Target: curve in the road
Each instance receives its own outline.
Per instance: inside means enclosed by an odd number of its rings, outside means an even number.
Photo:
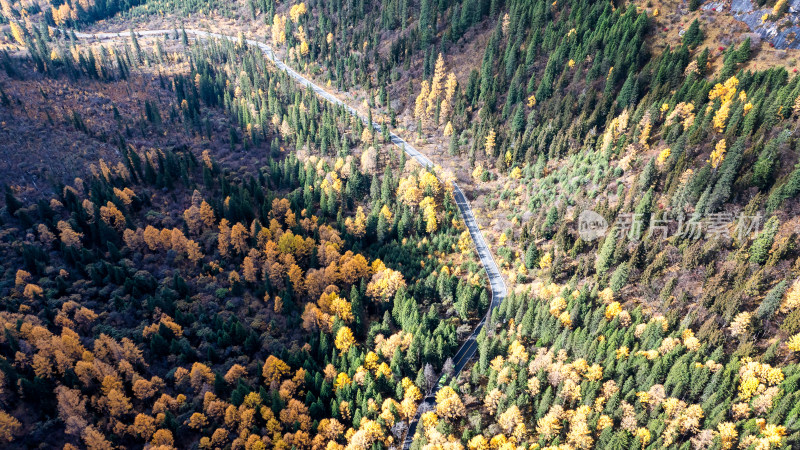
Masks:
[[[498,307],[507,294],[507,288],[494,258],[476,221],[469,203],[459,186],[453,182],[453,195],[466,227],[469,232],[481,262],[487,274],[491,289],[491,302],[486,314],[452,358],[454,365],[453,376],[457,377],[476,352],[478,347],[477,340],[478,335],[490,317],[493,309]],[[267,58],[301,84],[313,90],[317,95],[334,104],[345,108],[367,125],[371,125],[377,131],[381,131],[381,125],[374,122],[370,124],[368,119],[356,110],[288,66],[276,56],[270,47],[265,43],[250,39],[245,39],[246,44],[258,47]],[[415,416],[410,422],[402,448],[405,450],[409,449],[414,437],[419,418],[423,412],[432,408],[435,404],[435,395],[441,384],[437,382],[420,404]],[[434,164],[427,157],[394,133],[389,131],[390,141],[427,169],[433,170]],[[184,29],[186,33],[200,39],[212,38],[236,41],[237,37],[193,29]],[[98,33],[94,34],[75,32],[77,38],[94,38],[100,40],[129,37],[131,32],[115,33]],[[172,33],[176,30],[159,29],[134,32],[139,36],[152,36]]]

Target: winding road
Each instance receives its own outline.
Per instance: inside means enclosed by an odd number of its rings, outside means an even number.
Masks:
[[[486,314],[452,358],[454,365],[453,377],[458,376],[477,351],[478,345],[476,340],[479,333],[491,316],[491,312],[500,304],[507,294],[507,288],[494,258],[475,219],[473,212],[467,199],[458,185],[453,182],[453,195],[466,227],[470,234],[481,262],[488,276],[491,289],[491,302]],[[245,39],[246,44],[258,47],[269,60],[301,84],[311,89],[319,96],[333,104],[344,107],[364,123],[372,126],[378,133],[382,130],[381,125],[374,122],[370,124],[368,118],[361,114],[356,110],[288,66],[275,55],[270,46],[265,43],[250,39]],[[409,427],[402,445],[403,450],[409,449],[415,434],[419,418],[423,412],[435,408],[435,395],[441,385],[438,381],[433,388],[421,401],[414,419],[409,422]],[[435,169],[432,161],[396,134],[389,132],[391,142],[398,147],[424,167],[430,170]],[[194,29],[185,29],[186,34],[201,40],[211,38],[233,41],[238,41],[237,37]],[[130,32],[110,33],[86,33],[74,32],[76,38],[104,40],[130,37]],[[136,31],[136,36],[156,36],[174,33],[175,30],[163,29]]]

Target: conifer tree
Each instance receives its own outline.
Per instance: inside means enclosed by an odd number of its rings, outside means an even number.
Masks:
[[[686,46],[691,47],[695,47],[701,43],[704,39],[704,35],[700,27],[699,19],[695,19],[686,31],[683,36],[683,42]]]
[[[773,244],[774,238],[778,231],[779,223],[777,216],[772,216],[766,223],[763,228],[750,247],[750,262],[758,264],[763,264],[766,260],[769,254],[769,251]]]
[[[787,283],[786,280],[782,280],[771,289],[764,298],[758,308],[755,315],[758,320],[762,321],[769,320],[781,304],[785,292],[787,287]]]
[[[595,262],[595,269],[599,275],[603,275],[610,267],[612,263],[612,258],[616,244],[617,231],[615,226],[609,230],[597,255]]]

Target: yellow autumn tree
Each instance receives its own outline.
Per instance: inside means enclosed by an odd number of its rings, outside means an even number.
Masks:
[[[403,203],[412,207],[416,207],[422,198],[423,194],[422,190],[418,187],[416,177],[412,175],[408,177],[400,179],[397,190],[397,198]]]
[[[524,425],[524,420],[520,411],[516,405],[512,405],[511,407],[499,415],[497,423],[506,434],[512,434],[519,425]]]
[[[245,281],[252,283],[256,283],[258,280],[258,270],[255,264],[254,259],[249,256],[246,256],[243,261],[242,266],[242,271]]]
[[[438,226],[437,217],[435,207],[435,203],[432,197],[425,197],[420,203],[425,220],[426,226],[426,232],[431,233],[435,232]]]
[[[337,390],[342,388],[343,387],[347,386],[352,383],[352,381],[349,376],[345,373],[341,371],[336,377],[334,384],[335,389]]]
[[[288,277],[291,284],[295,293],[300,294],[304,293],[304,283],[303,272],[301,268],[296,264],[292,264],[288,271]]]
[[[60,240],[67,246],[73,247],[78,249],[82,247],[82,242],[83,234],[74,231],[68,222],[62,220],[57,223],[57,227],[60,232]]]
[[[719,132],[723,132],[729,116],[731,103],[732,102],[728,101],[722,103],[720,107],[715,114],[713,118],[713,125],[715,129]]]
[[[434,73],[431,83],[429,92],[426,101],[426,117],[430,118],[435,111],[439,103],[438,101],[442,90],[442,83],[445,74],[444,61],[441,53],[440,53],[435,64]]]
[[[612,320],[619,315],[622,311],[621,305],[618,301],[614,301],[606,307],[605,316],[607,320]]]
[[[196,412],[192,414],[187,423],[189,427],[197,430],[201,429],[206,426],[207,426],[208,422],[207,418],[203,413]]]
[[[126,220],[123,214],[113,203],[109,201],[106,206],[101,206],[100,211],[102,220],[107,224],[115,229],[119,232],[122,232],[126,226]]]
[[[286,41],[286,35],[285,31],[286,23],[286,17],[278,14],[275,14],[273,18],[273,23],[271,27],[271,31],[272,41],[275,46],[278,46]]]
[[[30,284],[30,283],[25,286],[23,293],[24,297],[28,299],[33,299],[33,298],[41,296],[44,290],[39,286],[35,284]]]
[[[218,232],[218,248],[220,255],[224,257],[228,256],[229,252],[231,235],[231,231],[229,221],[224,218],[220,222]]]
[[[206,227],[212,227],[215,222],[215,218],[213,209],[204,199],[200,205],[200,213],[201,219],[203,223]]]
[[[397,290],[407,285],[403,276],[400,272],[388,268],[384,268],[373,275],[371,280],[367,286],[367,295],[373,298],[385,301],[390,301]]]
[[[114,448],[111,444],[99,430],[90,425],[82,431],[81,436],[88,450],[104,450]]]
[[[430,88],[429,84],[427,80],[422,80],[420,92],[415,101],[414,113],[414,117],[424,126],[428,118],[427,113],[426,104],[428,97],[430,93]]]
[[[25,45],[25,35],[24,31],[17,22],[11,22],[10,25],[13,39],[20,45],[23,46]]]
[[[27,283],[27,282],[31,277],[31,273],[22,269],[18,269],[15,275],[15,286],[21,286]]]
[[[800,333],[799,333],[790,337],[787,342],[787,346],[791,351],[796,352],[800,352]]]
[[[714,169],[718,168],[721,163],[723,162],[726,151],[726,140],[722,139],[716,144],[715,148],[711,153],[708,161],[709,161]]]
[[[453,134],[453,127],[451,122],[449,121],[448,121],[445,126],[444,130],[443,131],[444,136],[449,137]]]
[[[9,19],[17,16],[19,14],[13,6],[10,0],[0,0],[0,10],[5,16],[5,17]]]
[[[436,412],[438,416],[447,419],[454,419],[462,417],[467,413],[464,405],[457,393],[449,386],[445,386],[436,393]]]
[[[486,136],[485,143],[485,151],[487,156],[491,156],[494,148],[496,144],[495,140],[496,138],[496,134],[493,128],[489,130]]]
[[[331,303],[330,308],[332,313],[337,316],[342,320],[347,323],[352,322],[354,318],[350,302],[338,296],[336,296]]]
[[[193,205],[186,209],[183,214],[184,220],[186,224],[190,234],[198,234],[202,228],[203,222],[201,212],[199,207]]]
[[[299,3],[294,5],[290,9],[289,14],[292,22],[296,23],[300,20],[298,19],[308,11],[304,2]]]
[[[137,435],[146,440],[150,439],[150,438],[156,430],[155,419],[147,414],[138,413],[134,420],[134,424],[130,427],[130,431],[134,434]]]
[[[736,315],[730,326],[730,331],[733,336],[744,336],[747,332],[751,323],[752,317],[751,313],[744,311]]]
[[[657,158],[656,163],[659,167],[664,165],[667,160],[671,154],[671,150],[670,148],[666,148],[660,152]]]
[[[467,254],[471,251],[472,247],[472,239],[468,231],[464,230],[461,234],[458,241],[458,247],[462,254]]]
[[[452,102],[458,83],[455,75],[451,72],[448,76],[445,82],[445,91],[443,100],[441,104],[440,117],[442,121],[446,120],[449,118],[452,111]]]
[[[372,128],[368,126],[363,128],[360,138],[362,143],[366,145],[368,145],[371,141],[372,143],[373,135],[371,129]]]
[[[425,171],[419,175],[419,188],[427,194],[429,191],[432,195],[437,196],[440,191],[440,185],[439,181],[436,176],[432,172]]]
[[[271,354],[266,360],[262,369],[262,375],[265,379],[265,383],[269,384],[279,381],[284,376],[290,372],[290,367],[280,359]]]
[[[174,440],[173,435],[171,431],[166,429],[158,429],[153,435],[150,444],[156,447],[172,447],[174,444]]]
[[[347,352],[351,346],[355,343],[355,339],[349,327],[344,326],[339,329],[336,336],[334,343],[336,348],[343,354]]]
[[[723,450],[727,450],[732,449],[734,445],[738,436],[738,432],[734,423],[728,422],[722,422],[717,425],[717,430],[719,434]]]
[[[363,237],[366,231],[366,217],[362,207],[358,206],[354,219],[348,217],[345,221],[345,225],[348,232],[354,236],[359,239]]]
[[[197,264],[197,262],[201,260],[204,256],[200,249],[199,244],[193,240],[187,240],[185,247],[186,255],[187,259],[191,261],[193,264]]]
[[[434,74],[431,83],[431,88],[429,94],[430,98],[436,99],[440,95],[445,74],[445,65],[443,57],[441,53],[439,53],[436,61],[434,69]]]
[[[249,249],[248,241],[249,237],[249,231],[241,223],[237,222],[231,229],[230,236],[230,243],[238,254],[246,254]]]
[[[19,420],[2,410],[0,410],[0,441],[11,442],[14,438],[22,429],[22,425]]]
[[[552,255],[549,253],[547,253],[540,259],[539,264],[540,268],[544,270],[550,268],[552,264]]]
[[[484,171],[483,167],[479,165],[477,165],[474,169],[471,174],[473,178],[476,182],[480,182]]]
[[[392,221],[393,215],[391,211],[388,207],[388,206],[384,204],[381,209],[380,213],[385,219],[387,223],[391,223]]]
[[[778,0],[773,7],[772,13],[776,18],[781,16],[785,10],[788,4],[788,0]]]

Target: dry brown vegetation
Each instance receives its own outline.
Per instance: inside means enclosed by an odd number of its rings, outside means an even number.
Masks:
[[[127,80],[94,80],[84,77],[73,79],[65,75],[56,78],[33,72],[29,67],[18,77],[12,78],[0,71],[0,86],[10,102],[7,106],[0,105],[0,141],[0,184],[11,185],[18,194],[27,199],[51,192],[54,185],[70,183],[75,177],[83,177],[90,172],[90,166],[101,158],[113,166],[120,161],[120,142],[140,150],[186,146],[199,158],[203,150],[208,150],[231,168],[244,174],[251,173],[266,161],[266,154],[231,151],[228,139],[228,130],[233,124],[229,117],[213,109],[204,110],[211,128],[201,133],[171,119],[170,114],[174,109],[174,94],[163,83],[175,74],[188,73],[187,62],[165,63],[135,69]],[[157,105],[163,122],[159,124],[149,123],[144,113],[146,101]],[[141,46],[153,47],[154,39],[141,39]],[[100,48],[98,43],[88,48]],[[176,48],[166,48],[168,53]],[[76,126],[76,118],[82,124]]]

